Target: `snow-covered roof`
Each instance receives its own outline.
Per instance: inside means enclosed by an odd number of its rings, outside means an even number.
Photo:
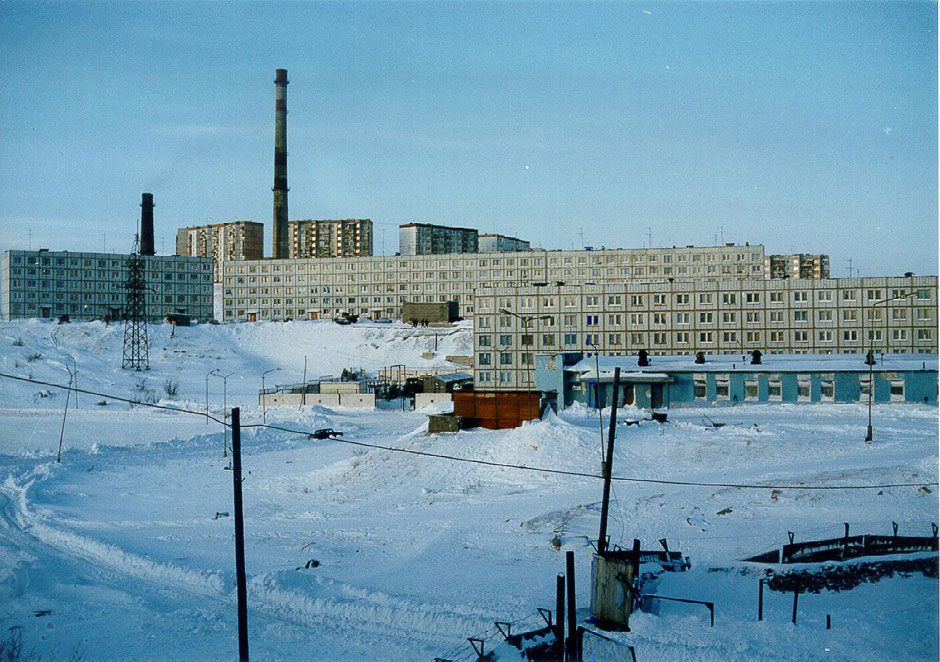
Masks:
[[[612,379],[614,367],[620,367],[622,373],[723,372],[866,372],[870,369],[865,363],[865,354],[762,354],[760,365],[752,365],[750,354],[711,355],[705,354],[705,364],[696,364],[694,355],[649,356],[649,366],[641,367],[637,365],[638,359],[637,355],[589,357],[565,368],[569,372],[579,373],[585,379],[594,379],[596,362],[600,365],[601,380]],[[875,372],[892,371],[938,370],[938,356],[934,354],[889,354],[883,355],[875,353],[876,363],[872,368]]]
[[[451,382],[472,380],[474,378],[469,373],[463,372],[455,372],[455,373],[436,375],[432,377],[436,380],[443,382]]]

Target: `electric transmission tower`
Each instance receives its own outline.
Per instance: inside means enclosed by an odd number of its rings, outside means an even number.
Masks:
[[[144,258],[140,255],[139,236],[136,234],[131,255],[127,259],[128,274],[125,283],[125,319],[122,369],[132,368],[138,371],[142,369],[149,370],[149,346],[146,319],[146,303],[145,296],[146,288],[145,265]]]

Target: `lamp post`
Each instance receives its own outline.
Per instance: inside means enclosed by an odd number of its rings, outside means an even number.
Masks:
[[[262,372],[262,394],[261,396],[263,412],[263,423],[266,423],[266,411],[265,388],[265,376],[269,373],[275,371],[279,371],[281,370],[280,366],[275,368]]]
[[[215,368],[207,374],[205,380],[206,405],[205,410],[205,415],[206,423],[208,426],[209,420],[209,377],[214,374],[218,374],[218,370],[219,369]]]
[[[872,415],[872,406],[874,386],[873,375],[873,366],[875,362],[871,329],[869,329],[868,345],[869,350],[866,356],[866,363],[869,368],[868,391],[868,420],[866,436],[864,441],[870,444],[873,440]],[[892,301],[896,301],[912,297],[917,292],[911,292],[880,300],[870,304],[863,309],[862,324],[863,344],[866,338],[865,335],[865,319],[869,310],[874,310],[876,306],[882,304]],[[885,349],[887,349],[887,335],[888,327],[886,318],[885,323],[885,337],[883,340]],[[885,311],[885,316],[887,319],[887,311]]]
[[[220,377],[223,381],[223,456],[227,458],[227,422],[228,418],[227,401],[227,379],[238,371],[236,370],[224,375],[215,372],[215,376]]]
[[[499,313],[509,315],[521,320],[523,329],[523,335],[525,335],[525,331],[528,330],[529,325],[533,320],[538,319],[538,315],[526,315],[515,313],[504,308],[499,309]],[[532,362],[525,364],[525,381],[528,386],[533,386],[530,374]],[[534,358],[535,338],[533,333],[533,341],[530,346],[533,351],[528,353],[533,354],[532,359],[534,363]],[[546,318],[550,318],[550,316],[543,316]]]

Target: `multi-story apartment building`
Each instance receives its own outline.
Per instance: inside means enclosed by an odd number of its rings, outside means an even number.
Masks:
[[[179,256],[211,257],[214,263],[213,275],[215,282],[220,282],[222,277],[222,266],[224,262],[240,260],[258,260],[263,258],[263,243],[264,227],[262,223],[246,221],[235,221],[223,223],[177,229],[176,252]]]
[[[480,234],[478,242],[478,249],[480,253],[503,252],[521,252],[530,250],[530,242],[513,237],[496,234]]]
[[[770,255],[765,257],[765,264],[764,268],[765,278],[771,279],[786,278],[811,278],[824,279],[830,277],[829,256],[824,254],[810,254],[801,253],[790,255]]]
[[[289,239],[289,257],[294,258],[358,257],[371,256],[373,252],[373,225],[371,219],[345,219],[341,220],[306,220],[288,221]]]
[[[473,229],[417,223],[399,225],[399,253],[404,256],[415,255],[428,255],[474,253],[478,253],[478,231]]]
[[[126,254],[14,250],[3,253],[0,271],[2,278],[2,319],[6,321],[19,318],[55,318],[66,314],[72,319],[122,318],[125,302],[125,285],[128,275]],[[145,266],[147,315],[150,320],[163,320],[167,314],[183,313],[204,321],[212,317],[212,259],[201,257],[162,256],[143,256]]]
[[[457,300],[462,318],[474,315],[474,292],[481,288],[512,287],[561,281],[571,285],[655,279],[727,279],[762,278],[764,247],[727,245],[712,247],[554,251],[535,250],[519,253],[461,254],[325,259],[269,260],[225,263],[221,297],[224,321],[330,318],[344,312],[373,317],[400,317],[403,302],[434,303]]]
[[[480,389],[526,389],[534,387],[534,354],[567,351],[613,355],[635,354],[642,349],[654,354],[743,354],[757,348],[765,353],[859,353],[865,351],[900,353],[937,353],[937,276],[889,278],[705,280],[609,283],[572,285],[547,284],[524,287],[494,287],[474,292],[474,354],[475,382]]]

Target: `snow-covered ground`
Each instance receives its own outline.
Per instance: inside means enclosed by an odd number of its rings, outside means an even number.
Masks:
[[[301,432],[329,426],[345,433],[339,441],[310,441],[305,435],[259,427],[261,373],[269,369],[267,384],[301,382],[306,357],[308,378],[360,367],[371,372],[392,364],[444,366],[444,355],[471,353],[470,326],[439,330],[434,359],[434,330],[392,325],[304,322],[177,328],[151,326],[150,372],[121,371],[123,329],[98,323],[61,325],[30,321],[0,324],[0,373],[64,384],[74,360],[80,388],[121,397],[151,399],[195,414],[153,409],[83,393],[68,406],[61,463],[56,463],[66,395],[56,388],[0,377],[0,636],[17,627],[26,648],[45,659],[124,660],[233,660],[237,653],[231,475],[221,425],[204,417],[207,372],[227,373],[226,404],[241,407],[250,641],[252,657],[267,660],[474,660],[467,637],[482,637],[491,650],[501,641],[493,621],[514,621],[513,632],[541,626],[537,607],[554,608],[555,575],[564,571],[565,551],[575,551],[579,619],[589,617],[592,546],[598,530],[602,482],[594,478],[475,464],[353,445],[349,441],[501,463],[598,474],[602,454],[597,412],[579,408],[507,431],[474,430],[428,437],[426,411],[268,408],[266,422]],[[799,540],[840,536],[847,521],[853,533],[890,534],[893,520],[902,534],[929,535],[938,513],[937,482],[937,408],[887,404],[874,408],[875,444],[863,444],[867,410],[859,405],[775,405],[672,410],[666,425],[619,426],[613,472],[619,477],[763,485],[759,490],[615,481],[609,533],[614,544],[655,549],[661,537],[692,560],[690,572],[663,575],[659,594],[715,601],[715,628],[703,608],[662,602],[658,613],[634,613],[630,632],[612,636],[635,647],[639,660],[932,660],[938,657],[938,586],[936,577],[896,576],[845,591],[801,595],[797,626],[790,624],[792,596],[766,591],[763,622],[756,622],[759,566],[740,559],[787,543],[788,530]],[[914,482],[914,487],[819,491],[770,488],[794,485],[876,485]],[[222,417],[222,379],[209,377],[211,415]],[[643,411],[619,410],[618,419],[642,417]],[[175,397],[165,395],[167,380],[180,384]],[[703,415],[728,425],[709,429]]]

